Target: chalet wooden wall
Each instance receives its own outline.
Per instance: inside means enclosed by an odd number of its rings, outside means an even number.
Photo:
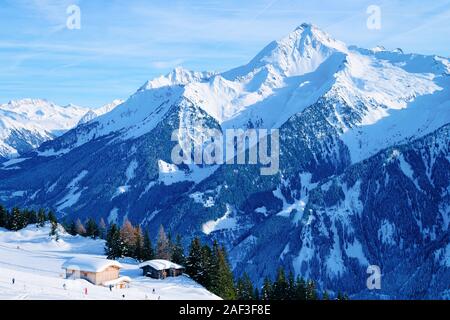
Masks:
[[[98,273],[96,273],[95,282],[93,283],[97,284],[101,284],[107,281],[108,281],[120,278],[119,277],[119,268],[112,266],[102,272]]]
[[[106,270],[97,273],[93,272],[88,272],[68,269],[66,272],[66,278],[79,278],[84,279],[96,285],[99,285],[107,281],[113,280],[119,278],[119,268],[113,266],[109,266]]]

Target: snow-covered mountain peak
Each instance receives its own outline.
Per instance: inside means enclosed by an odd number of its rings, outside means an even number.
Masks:
[[[280,42],[285,41],[288,39],[294,40],[298,44],[304,45],[298,48],[299,49],[305,48],[312,45],[312,41],[314,41],[318,44],[340,51],[347,52],[347,46],[342,42],[335,39],[330,35],[326,32],[313,24],[308,23],[304,23],[299,26],[292,32]]]
[[[186,86],[185,95],[218,121],[226,127],[233,127],[244,126],[250,123],[256,126],[269,127],[277,127],[286,121],[291,115],[302,111],[304,107],[315,102],[330,86],[333,81],[333,75],[341,68],[349,52],[345,44],[334,39],[325,32],[311,24],[302,24],[282,39],[272,42],[261,51],[247,64],[215,76],[208,81],[192,83]],[[285,106],[281,112],[280,106]]]
[[[103,106],[97,109],[93,109],[88,111],[80,120],[78,124],[78,125],[87,123],[98,117],[111,111],[124,102],[124,100],[119,99],[115,99],[110,103]]]
[[[112,103],[107,104],[102,107],[96,110],[104,110],[105,112],[105,113],[110,111],[116,107],[117,106],[124,102],[124,100],[120,99],[116,99],[111,102]]]
[[[74,127],[82,116],[90,109],[73,105],[61,106],[43,99],[28,99],[14,100],[4,104],[0,104],[0,158],[5,157],[9,157],[18,153],[25,152],[40,145],[44,141],[51,139]]]
[[[225,126],[238,126],[258,122],[260,126],[269,127],[281,124],[291,115],[301,111],[303,107],[314,102],[328,88],[326,84],[344,61],[348,50],[344,44],[331,38],[328,34],[311,24],[302,24],[281,40],[273,42],[264,49],[248,64],[220,74],[209,72],[198,72],[178,67],[167,74],[146,82],[140,89],[118,108],[107,115],[98,118],[102,133],[106,134],[112,130],[140,127],[139,133],[144,133],[153,128],[147,122],[145,126],[138,125],[141,120],[160,119],[168,109],[160,106],[169,106],[180,98],[186,98]],[[303,102],[290,104],[280,117],[278,106],[287,102],[294,91],[302,91],[295,96]],[[305,79],[296,78],[316,71],[320,67],[321,76],[305,77]],[[95,115],[91,112],[86,117],[91,120]],[[274,93],[280,89],[284,90],[275,97]],[[133,128],[133,137],[137,134]],[[272,96],[276,99],[266,99]]]
[[[384,46],[380,45],[377,46],[371,49],[373,52],[379,52],[386,51],[386,48]]]
[[[268,68],[273,67],[280,74],[284,76],[300,76],[315,71],[321,63],[333,54],[337,52],[342,53],[347,53],[348,49],[344,43],[334,39],[328,34],[312,24],[302,24],[282,39],[272,42],[267,46],[248,64],[244,66],[225,73],[225,77],[231,79],[244,76],[253,70],[264,67]]]
[[[211,72],[198,72],[186,69],[182,67],[177,67],[169,73],[165,75],[146,82],[137,92],[151,89],[155,89],[166,86],[177,85],[184,85],[191,82],[201,81],[209,79],[215,73]]]
[[[43,118],[41,117],[51,116],[57,113],[65,113],[69,116],[73,113],[77,113],[86,112],[88,108],[77,106],[73,104],[69,104],[65,106],[60,106],[54,103],[44,99],[25,98],[25,99],[16,100],[12,100],[5,104],[0,104],[0,108],[4,110],[12,111],[18,114],[24,115],[30,117],[34,116]]]
[[[296,27],[295,31],[298,30],[310,29],[314,27],[316,27],[316,26],[309,22],[305,22],[300,25]]]
[[[23,98],[25,99],[12,100],[5,104],[0,105],[3,109],[7,109],[12,110],[19,108],[23,108],[27,106],[31,107],[35,107],[50,106],[50,107],[55,106],[55,104],[44,99]]]
[[[296,51],[303,55],[312,49],[320,49],[321,47],[325,47],[329,49],[332,49],[346,53],[348,51],[347,46],[342,42],[335,39],[330,35],[326,32],[318,27],[312,24],[304,23],[299,26],[293,31],[283,38],[274,42],[277,44],[278,50],[285,48],[289,48]]]
[[[307,108],[323,100],[335,106],[335,115],[328,120],[343,133],[356,127],[372,128],[383,119],[396,119],[404,116],[398,111],[412,107],[419,113],[424,110],[422,106],[433,106],[425,120],[421,121],[421,130],[428,132],[440,125],[445,119],[437,117],[443,121],[434,121],[437,108],[444,108],[448,97],[448,77],[442,75],[448,73],[448,59],[437,60],[435,56],[404,54],[399,51],[375,50],[347,46],[312,24],[301,25],[280,40],[272,42],[247,64],[219,74],[192,71],[178,67],[166,75],[149,81],[119,107],[96,119],[97,125],[91,128],[70,147],[75,147],[95,137],[121,131],[120,139],[130,139],[148,133],[164,119],[170,110],[180,112],[180,118],[188,118],[191,124],[200,119],[195,113],[187,112],[183,106],[188,105],[203,110],[224,128],[279,128],[293,116],[302,112]],[[383,144],[377,142],[375,149],[367,147],[363,150],[375,150]],[[368,155],[352,155],[352,159],[359,159]],[[86,116],[90,119],[96,116],[92,112]],[[419,130],[414,126],[410,126],[414,131]],[[359,136],[353,140],[361,140]]]

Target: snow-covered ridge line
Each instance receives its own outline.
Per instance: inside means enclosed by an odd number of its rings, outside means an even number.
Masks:
[[[54,103],[41,99],[23,99],[21,100],[15,100],[5,104],[0,104],[0,157],[8,158],[30,150],[37,147],[43,142],[60,135],[75,126],[79,120],[89,109],[73,105],[59,106]]]
[[[14,100],[4,104],[0,104],[0,158],[9,158],[18,156],[22,153],[26,153],[40,146],[43,142],[48,141],[60,136],[69,130],[81,124],[85,124],[100,116],[109,112],[122,103],[124,101],[118,99],[98,109],[92,109],[71,104],[64,106],[60,106],[44,99],[34,99],[29,98],[20,100]]]
[[[117,99],[112,101],[112,102],[101,107],[96,109],[92,109],[90,110],[79,120],[78,125],[84,124],[94,120],[94,119],[111,111],[119,105],[123,103],[125,101],[120,99]]]
[[[363,119],[357,126],[376,127],[387,119],[401,114],[397,110],[412,108],[430,116],[420,124],[414,124],[407,135],[418,134],[425,126],[427,133],[443,124],[430,107],[444,108],[449,96],[448,91],[449,80],[444,75],[450,71],[450,60],[441,57],[405,54],[400,50],[388,51],[384,49],[369,50],[352,46],[348,47],[342,42],[334,39],[315,25],[304,23],[280,40],[270,43],[247,64],[221,73],[192,71],[178,67],[168,74],[146,82],[137,92],[110,112],[100,116],[91,112],[86,115],[86,122],[95,118],[97,124],[88,132],[82,132],[79,136],[79,141],[86,141],[120,131],[119,139],[125,140],[138,137],[151,131],[164,119],[169,109],[188,101],[205,112],[219,123],[222,128],[240,128],[253,127],[278,128],[294,115],[300,113],[323,97],[339,100],[358,110],[362,104],[366,108],[358,111]],[[337,123],[345,132],[349,129],[343,123]],[[365,156],[353,154],[355,161]],[[345,115],[336,114],[338,121]],[[390,143],[399,142],[387,137]],[[74,143],[73,149],[81,144]]]

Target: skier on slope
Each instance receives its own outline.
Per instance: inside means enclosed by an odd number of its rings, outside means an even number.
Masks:
[[[15,278],[12,278],[12,283],[14,286],[15,282]]]

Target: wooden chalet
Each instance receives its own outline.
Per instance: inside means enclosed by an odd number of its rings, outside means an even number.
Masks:
[[[65,262],[62,266],[66,273],[66,279],[83,279],[88,281],[96,285],[102,285],[111,281],[119,279],[119,273],[122,266],[117,261],[97,258],[79,257],[81,258],[73,258]]]
[[[143,270],[143,275],[149,277],[156,279],[164,279],[167,277],[176,277],[182,275],[186,269],[184,267],[167,260],[155,259],[157,260],[150,260],[142,263],[138,266]]]

